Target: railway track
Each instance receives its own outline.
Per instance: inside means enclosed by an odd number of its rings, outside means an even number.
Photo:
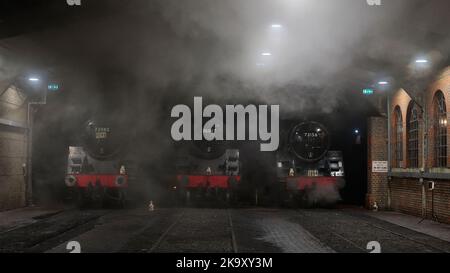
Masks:
[[[79,211],[75,209],[71,209],[39,219],[35,222],[7,230],[0,233],[0,252],[43,252],[67,240],[94,228],[96,223],[99,218],[111,212],[112,211]]]
[[[437,247],[431,245],[414,239],[410,237],[379,226],[368,222],[366,222],[366,224],[378,229],[382,230],[386,232],[394,235],[400,238],[406,239],[415,243],[435,250],[438,252],[449,253],[449,252],[441,248]],[[355,242],[353,241],[349,238],[335,232],[331,232],[333,235],[338,237],[342,239],[350,244],[356,248],[357,248],[363,252],[368,252],[368,249],[362,247]]]
[[[228,217],[229,227],[231,235],[231,242],[233,253],[238,253],[238,249],[235,232],[234,230],[232,217],[230,209],[227,209],[227,213]]]
[[[346,242],[357,249],[358,249],[362,252],[366,252],[366,249],[363,248],[359,246],[359,245],[348,238],[341,235],[335,232],[330,232],[330,233]]]
[[[148,252],[151,253],[155,252],[157,249],[165,239],[169,233],[180,221],[186,213],[186,210],[184,210],[175,220],[162,234],[153,245]]]
[[[150,253],[173,252],[200,253],[283,252],[369,252],[367,244],[372,241],[380,242],[382,252],[450,252],[450,244],[439,239],[359,213],[339,210],[267,210],[255,209],[245,210],[223,209],[199,209],[184,208],[180,209],[163,209],[150,213],[144,210],[131,211],[113,210],[100,210],[80,211],[75,209],[67,210],[40,218],[33,223],[1,232],[0,237],[0,252],[66,252],[65,246],[67,242],[79,236],[86,252],[133,252]],[[112,243],[105,244],[104,240],[110,237],[117,239]]]
[[[400,252],[395,249],[395,245],[403,245],[405,241],[415,249],[427,252],[440,252],[449,253],[449,250],[438,246],[429,241],[440,241],[438,239],[409,230],[405,229],[405,234],[393,230],[378,223],[372,223],[381,221],[370,217],[353,213],[333,212],[333,217],[345,219],[345,223],[350,226],[346,229],[340,229],[339,225],[322,228],[325,223],[321,218],[317,224],[318,229],[314,230],[311,225],[305,222],[305,226],[314,234],[322,240],[332,241],[334,240],[322,235],[326,232],[336,238],[341,242],[344,242],[348,245],[347,248],[351,252],[368,252],[371,250],[367,248],[367,242],[376,241],[380,243],[383,251],[383,248],[390,252]],[[307,214],[303,211],[297,209],[297,213],[306,218],[311,217],[317,217],[317,215]],[[355,231],[350,237],[348,230],[352,228],[350,223],[353,223],[353,228]],[[413,235],[423,237],[422,241],[413,237]],[[341,249],[346,249],[343,245],[336,246]],[[369,234],[369,236],[360,237],[364,234]],[[406,233],[413,233],[411,236]],[[428,241],[424,240],[428,237]],[[333,222],[331,219],[327,219]],[[323,229],[321,233],[321,228]]]
[[[177,241],[173,242],[168,242],[168,237],[177,237],[177,233],[180,230],[188,230],[190,229],[179,226],[183,224],[186,224],[184,220],[186,220],[194,215],[188,215],[193,212],[188,209],[184,209],[164,230],[161,234],[156,240],[151,247],[147,252],[149,253],[153,253],[161,251],[167,251],[167,248],[173,247],[173,249],[178,242]],[[219,226],[226,229],[228,234],[226,237],[228,242],[229,247],[227,247],[228,251],[226,252],[238,253],[238,248],[231,210],[227,209],[223,215],[218,216],[218,218],[222,217],[226,217],[225,221],[226,219],[227,226]],[[201,226],[194,228],[195,233],[202,232],[208,226],[207,222],[202,225],[206,225],[205,227]],[[198,238],[200,241],[204,239],[201,234],[195,234],[194,238]],[[217,251],[223,251],[219,247]],[[209,243],[213,244],[213,240]],[[189,237],[187,240],[190,241]],[[168,243],[164,246],[162,245]],[[209,239],[205,239],[206,241]]]
[[[395,235],[399,237],[401,237],[421,245],[437,250],[438,252],[449,253],[450,253],[450,251],[445,250],[439,247],[434,246],[427,243],[425,243],[410,237],[393,231],[368,222],[366,223],[378,229],[380,229]]]

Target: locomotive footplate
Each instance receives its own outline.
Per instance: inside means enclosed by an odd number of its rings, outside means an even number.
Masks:
[[[242,178],[239,176],[215,175],[178,175],[177,180],[179,184],[183,188],[191,189],[198,188],[215,188],[224,189],[235,188]]]
[[[326,187],[333,186],[338,189],[343,188],[345,184],[345,180],[341,177],[320,176],[314,177],[300,176],[295,177],[287,177],[283,180],[286,182],[286,190],[299,190],[301,191],[309,188],[320,187]]]
[[[99,174],[74,174],[69,176],[74,181],[74,186],[82,188],[86,188],[90,185],[98,185],[102,187],[109,188],[123,188],[128,186],[128,175],[121,175]]]
[[[177,177],[178,189],[179,196],[184,204],[194,204],[190,202],[193,200],[195,205],[206,205],[204,201],[211,202],[224,202],[228,203],[234,201],[236,197],[235,193],[241,180],[241,176],[217,175],[178,175]]]
[[[83,207],[114,204],[123,207],[126,198],[125,195],[125,190],[128,185],[128,175],[115,175],[93,174],[76,174],[70,175],[66,178],[66,185],[70,182],[70,186],[78,190],[78,206]]]

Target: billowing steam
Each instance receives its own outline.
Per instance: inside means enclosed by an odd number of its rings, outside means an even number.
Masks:
[[[413,90],[422,90],[425,79],[448,61],[450,44],[448,38],[450,1],[446,0],[410,0],[382,1],[382,6],[368,6],[365,0],[232,0],[220,1],[200,0],[108,1],[84,1],[81,8],[72,10],[77,16],[64,17],[40,31],[0,41],[12,48],[25,48],[29,61],[51,69],[62,83],[62,93],[49,98],[49,104],[39,110],[36,128],[36,139],[42,152],[35,153],[37,164],[44,158],[56,160],[41,165],[41,173],[51,173],[56,168],[61,169],[66,147],[75,140],[78,128],[86,118],[97,113],[107,113],[137,129],[136,155],[142,162],[146,162],[150,182],[164,179],[161,175],[168,172],[166,162],[171,162],[170,109],[175,104],[191,104],[193,95],[204,96],[205,103],[280,104],[281,112],[291,116],[312,112],[330,114],[340,106],[363,110],[366,104],[357,102],[359,89],[373,84],[380,79],[390,78],[393,86],[408,84]],[[419,56],[427,57],[433,65],[418,78],[415,70],[408,68],[412,60]],[[321,191],[313,194],[319,200],[330,193]],[[271,24],[281,24],[282,28],[272,28]]]
[[[331,184],[324,184],[324,185],[313,187],[307,191],[306,195],[306,199],[308,203],[309,206],[328,206],[336,203],[342,200],[341,199],[341,198],[338,188]]]

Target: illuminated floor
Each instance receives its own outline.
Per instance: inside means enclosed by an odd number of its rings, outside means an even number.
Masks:
[[[316,253],[331,252],[369,252],[375,249],[384,252],[450,252],[450,242],[433,237],[375,217],[363,210],[347,209],[299,209],[295,210],[264,208],[232,209],[169,208],[152,211],[143,208],[120,210],[87,210],[69,209],[45,214],[41,217],[36,217],[31,221],[16,221],[17,226],[0,229],[0,252],[68,252],[67,247],[68,242],[75,241],[79,243],[82,252],[211,252],[215,253],[256,252]],[[8,212],[9,217],[13,217],[14,212]]]

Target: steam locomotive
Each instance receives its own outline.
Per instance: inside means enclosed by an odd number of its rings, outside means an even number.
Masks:
[[[281,145],[276,154],[276,167],[277,179],[285,193],[284,200],[294,204],[299,204],[308,206],[333,204],[340,199],[339,190],[345,186],[343,157],[342,151],[330,150],[330,135],[325,126],[319,122],[307,121],[298,123],[290,121],[286,121],[283,125],[280,134]]]
[[[176,181],[172,188],[177,194],[177,199],[187,204],[198,201],[222,201],[228,203],[236,199],[236,194],[238,187],[241,182],[241,165],[239,157],[239,149],[232,148],[227,142],[217,141],[192,141],[188,143],[180,144],[177,154],[175,165],[176,173]]]
[[[77,202],[80,207],[88,206],[100,203],[104,205],[111,202],[123,208],[126,198],[126,190],[128,187],[129,177],[127,171],[127,165],[129,161],[127,158],[126,147],[128,136],[126,130],[121,130],[116,122],[111,122],[104,119],[93,119],[86,122],[78,140],[79,146],[69,146],[67,169],[67,173],[65,179],[65,183],[76,197]]]

